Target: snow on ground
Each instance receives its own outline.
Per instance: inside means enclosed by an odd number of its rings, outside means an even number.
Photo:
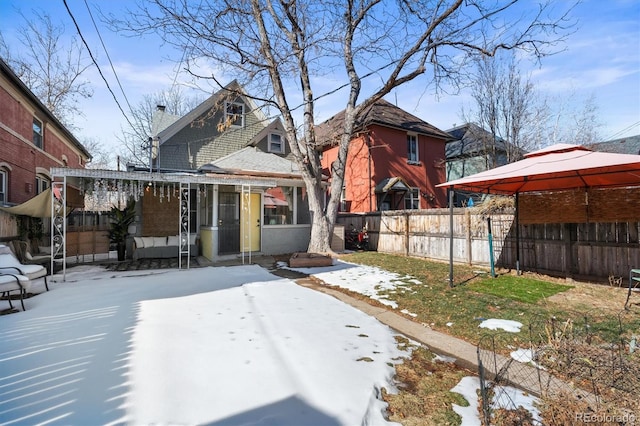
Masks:
[[[480,387],[479,377],[469,376],[461,378],[460,382],[450,391],[461,394],[468,403],[468,406],[461,406],[453,403],[453,409],[462,419],[461,424],[465,426],[481,426],[481,417],[478,409],[479,405],[478,398]],[[494,398],[491,403],[491,409],[497,409],[502,408],[512,410],[521,406],[530,412],[535,424],[541,424],[540,412],[537,408],[538,399],[516,388],[508,386],[494,386],[493,389]]]
[[[48,291],[26,300],[27,311],[0,316],[0,424],[215,424],[342,425],[386,423],[383,417],[385,404],[377,398],[382,387],[392,390],[393,362],[408,353],[398,350],[393,331],[373,318],[333,298],[275,276],[258,266],[245,266],[116,273],[93,267],[69,268],[65,283],[56,275]]]
[[[513,320],[495,319],[486,319],[480,323],[479,327],[483,328],[487,328],[491,330],[503,329],[508,332],[519,333],[522,326],[522,323]]]
[[[280,263],[279,267],[296,271],[313,276],[329,285],[341,287],[364,295],[380,302],[394,309],[398,307],[397,302],[391,299],[393,293],[403,293],[410,290],[409,284],[422,285],[421,281],[408,275],[404,276],[375,267],[362,265],[336,260],[332,266],[307,268],[288,268],[285,263]],[[418,315],[403,309],[402,313],[414,317]]]

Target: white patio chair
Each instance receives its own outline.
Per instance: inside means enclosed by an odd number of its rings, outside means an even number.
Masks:
[[[0,273],[0,296],[7,299],[9,302],[10,308],[13,309],[13,306],[11,297],[11,293],[15,292],[19,292],[21,305],[22,305],[22,310],[25,311],[24,298],[30,288],[31,282],[28,277],[21,275]]]
[[[0,274],[10,274],[26,276],[30,281],[42,277],[44,278],[45,287],[47,291],[49,290],[47,280],[47,270],[44,266],[36,264],[21,264],[7,245],[0,245]]]

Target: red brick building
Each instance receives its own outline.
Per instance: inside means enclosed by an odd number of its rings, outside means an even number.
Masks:
[[[384,100],[380,100],[362,113],[357,121],[349,148],[340,211],[347,212],[365,212],[389,210],[439,208],[447,206],[446,191],[434,186],[446,181],[445,144],[454,137]],[[331,164],[336,160],[338,151],[337,145],[343,124],[344,111],[318,126],[316,133],[319,141],[323,146],[322,163],[325,173],[330,174]]]
[[[50,167],[60,167],[83,168],[91,156],[80,142],[53,115],[23,83],[4,61],[0,60],[0,206],[13,205],[23,203],[49,187],[51,179]]]

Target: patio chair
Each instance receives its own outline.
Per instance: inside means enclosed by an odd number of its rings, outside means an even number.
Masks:
[[[0,273],[0,296],[9,301],[10,308],[13,309],[13,305],[11,297],[11,292],[18,292],[20,296],[20,300],[23,312],[25,311],[24,298],[28,291],[31,283],[28,277],[24,276],[24,275]]]
[[[31,245],[27,241],[19,240],[14,240],[9,243],[9,246],[13,253],[20,263],[25,265],[30,264],[35,264],[44,266],[47,270],[47,275],[52,275],[51,268],[51,254],[34,254],[34,250],[31,250]]]
[[[45,287],[47,291],[49,291],[47,279],[48,272],[45,266],[37,264],[22,264],[7,245],[0,245],[0,274],[13,274],[26,276],[29,280],[33,280],[42,277],[44,278]]]

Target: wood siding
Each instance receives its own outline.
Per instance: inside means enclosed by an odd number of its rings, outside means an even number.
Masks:
[[[626,277],[630,269],[640,267],[640,220],[631,221],[576,223],[520,223],[520,266],[522,270],[570,278],[603,281],[612,275]],[[338,223],[345,225],[345,233],[353,227],[360,228],[366,223],[369,231],[370,247],[384,253],[421,257],[442,261],[449,261],[450,233],[450,218],[448,209],[410,210],[365,214],[348,214],[339,216]],[[489,267],[490,258],[487,217],[473,213],[473,209],[454,209],[453,222],[453,249],[455,262]],[[509,269],[516,269],[516,235],[513,214],[491,215],[494,256],[496,266]]]

